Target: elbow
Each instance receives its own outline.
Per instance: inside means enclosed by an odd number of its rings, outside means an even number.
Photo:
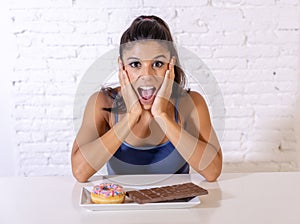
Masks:
[[[206,169],[205,172],[206,176],[205,174],[204,176],[208,182],[215,182],[221,174],[223,161],[222,156],[221,150],[220,149],[218,155],[216,158]]]
[[[215,169],[212,171],[205,177],[208,182],[215,182],[217,180],[221,173],[221,168],[216,169],[218,168]]]
[[[71,162],[72,173],[74,178],[79,182],[82,183],[87,182],[88,180],[92,175],[90,171],[89,167],[85,162],[85,161],[80,158],[80,157],[72,155]]]
[[[88,178],[82,177],[84,176],[77,175],[73,175],[76,180],[80,183],[84,183],[88,181]]]
[[[220,176],[220,172],[212,172],[212,173],[204,175],[205,179],[209,182],[215,182],[218,178]]]
[[[215,182],[217,180],[221,173],[221,170],[219,169],[207,169],[203,170],[196,170],[197,174],[198,173],[205,178],[206,181],[211,182]]]
[[[222,166],[222,165],[219,167],[215,167],[205,170],[204,173],[202,173],[205,178],[208,182],[215,182],[221,174]]]
[[[219,175],[208,175],[204,177],[206,178],[205,179],[209,182],[214,182],[218,179]]]
[[[72,172],[73,176],[78,182],[83,183],[87,182],[89,178],[85,175],[84,174],[83,172],[78,169],[76,169],[72,168]]]

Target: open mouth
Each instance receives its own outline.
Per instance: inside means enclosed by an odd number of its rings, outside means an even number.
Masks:
[[[137,89],[140,96],[143,100],[149,100],[154,96],[156,89],[154,86],[145,86],[141,87],[137,87],[139,88]]]

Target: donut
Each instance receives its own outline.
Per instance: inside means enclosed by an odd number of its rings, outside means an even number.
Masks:
[[[122,186],[120,185],[109,183],[102,183],[94,186],[92,191],[91,192],[91,199],[93,203],[100,204],[119,204],[124,202],[125,196],[125,192]]]

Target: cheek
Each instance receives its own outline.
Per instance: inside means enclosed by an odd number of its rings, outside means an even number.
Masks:
[[[165,76],[166,72],[168,69],[168,67],[166,66],[163,67],[158,69],[157,68],[156,75],[163,77]]]
[[[128,75],[128,76],[131,83],[134,83],[137,79],[137,78],[139,75],[136,70],[135,72],[133,69],[128,69],[126,70]]]
[[[157,75],[161,76],[165,76],[167,69],[163,69],[159,71]]]

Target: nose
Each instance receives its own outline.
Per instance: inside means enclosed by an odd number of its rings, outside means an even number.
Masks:
[[[147,79],[153,75],[155,75],[154,70],[150,61],[144,61],[143,64],[141,71],[141,75],[142,77],[140,78],[144,79]]]

